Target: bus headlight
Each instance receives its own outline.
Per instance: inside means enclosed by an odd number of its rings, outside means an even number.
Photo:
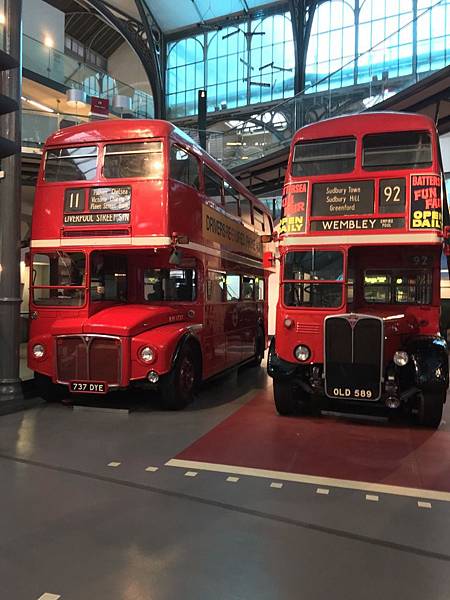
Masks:
[[[41,344],[36,344],[35,346],[34,344],[32,351],[34,358],[40,359],[44,357],[45,353],[45,347]]]
[[[303,362],[309,359],[311,354],[310,350],[307,346],[303,345],[299,345],[295,348],[294,352],[295,358],[301,362]]]
[[[393,358],[394,363],[398,366],[405,366],[409,361],[409,357],[406,351],[396,351]]]
[[[142,361],[147,364],[154,362],[156,355],[154,349],[148,346],[144,346],[146,347],[141,348],[139,352],[139,356]]]

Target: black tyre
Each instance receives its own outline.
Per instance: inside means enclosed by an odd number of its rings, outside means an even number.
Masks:
[[[420,394],[418,400],[418,408],[417,421],[420,426],[436,429],[438,428],[442,418],[443,408],[446,396],[446,391],[436,392],[425,391]]]
[[[276,409],[279,414],[283,416],[292,415],[296,411],[298,404],[294,394],[294,387],[289,381],[280,381],[274,380],[273,385],[274,400]]]
[[[160,388],[161,398],[163,408],[167,410],[180,410],[186,407],[194,399],[194,392],[199,380],[199,362],[195,352],[191,345],[187,345],[182,348],[170,373],[163,378]]]
[[[262,361],[264,357],[265,347],[265,337],[264,332],[261,327],[259,327],[256,335],[255,344],[255,355],[249,364],[251,366],[256,366],[254,367],[260,366]]]
[[[35,383],[39,396],[41,397],[48,403],[62,402],[66,398],[68,397],[68,391],[66,387],[62,385],[53,383],[50,377],[35,372]]]

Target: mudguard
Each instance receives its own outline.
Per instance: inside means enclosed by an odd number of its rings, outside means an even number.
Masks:
[[[191,323],[179,323],[175,324],[169,324],[154,328],[132,338],[131,343],[131,375],[130,379],[136,380],[145,378],[150,368],[154,369],[161,375],[167,373],[171,370],[174,363],[182,346],[187,340],[192,338],[198,341],[197,335],[199,326]],[[156,361],[151,366],[142,364],[137,357],[138,349],[144,345],[148,345],[156,349]]]
[[[267,363],[267,371],[269,376],[275,379],[280,379],[289,377],[293,376],[297,369],[297,364],[286,361],[282,359],[276,354],[275,349],[275,337],[272,337],[269,348]]]
[[[196,335],[190,329],[184,333],[180,338],[176,346],[172,359],[172,366],[174,365],[183,346],[191,340],[197,344],[199,344],[199,341]]]
[[[419,336],[410,340],[406,345],[406,350],[410,357],[410,362],[408,366],[409,373],[412,377],[417,387],[423,390],[442,391],[447,389],[449,384],[448,350],[446,341],[441,337],[435,336]]]

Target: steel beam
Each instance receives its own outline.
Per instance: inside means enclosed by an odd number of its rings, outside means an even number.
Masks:
[[[3,114],[1,118],[2,136],[16,144],[16,152],[2,159],[3,176],[0,180],[0,414],[23,408],[23,394],[20,379],[19,367],[20,363],[19,351],[20,347],[20,254],[21,194],[21,112],[20,108],[21,86],[22,27],[21,23],[22,7],[22,0],[5,0],[5,50],[16,62],[20,66],[1,72],[1,94],[17,102],[17,110]]]

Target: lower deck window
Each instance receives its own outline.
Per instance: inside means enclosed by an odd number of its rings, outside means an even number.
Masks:
[[[196,278],[196,273],[194,269],[175,269],[165,268],[163,269],[153,269],[144,271],[144,298],[149,301],[157,302],[162,301],[176,301],[180,302],[189,301],[195,301],[197,287]]]
[[[385,272],[367,271],[364,276],[364,300],[369,303],[406,304],[430,304],[432,300],[432,275],[430,271],[422,270],[417,270],[413,271],[402,272],[390,271]]]

